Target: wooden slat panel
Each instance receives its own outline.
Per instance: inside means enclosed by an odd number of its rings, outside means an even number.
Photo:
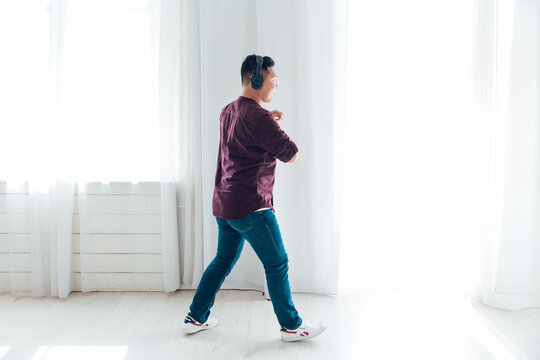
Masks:
[[[161,185],[159,181],[145,181],[136,183],[126,182],[112,182],[108,183],[96,182],[89,182],[87,185],[87,194],[155,194],[161,194]],[[28,194],[28,183],[20,184],[14,189],[7,189],[7,181],[0,181],[0,194],[15,194],[19,193]],[[78,194],[78,184],[75,184],[75,194]]]
[[[158,214],[153,215],[127,214],[109,214],[105,215],[93,214],[88,215],[89,225],[89,232],[96,234],[132,233],[135,234],[161,234],[161,216]],[[30,233],[30,220],[28,214],[11,214],[11,233]],[[0,214],[0,233],[8,234],[8,214]],[[73,215],[72,226],[72,232],[76,234],[80,233],[79,215]]]
[[[87,198],[89,213],[94,214],[161,214],[161,202],[160,195],[88,195]],[[75,195],[74,214],[79,214],[79,195]]]
[[[11,213],[28,213],[28,194],[4,194],[0,193],[0,213],[7,213],[8,205]]]
[[[90,234],[87,246],[86,253],[124,253],[147,254],[162,254],[162,249],[161,234]],[[73,253],[80,253],[80,234],[74,234],[73,237],[73,246],[72,244]]]
[[[161,194],[161,185],[159,181],[155,182],[140,182],[136,183],[124,182],[113,182],[107,183],[93,182],[89,182],[86,189],[88,194],[131,194],[135,195],[140,194]],[[78,194],[78,183],[75,187],[75,194]]]
[[[161,214],[161,200],[160,195],[155,195],[87,195],[89,213],[94,214]],[[10,213],[29,214],[29,200],[27,194],[0,194],[0,214],[6,214],[9,206]],[[74,203],[73,214],[79,214],[79,195],[74,195]]]
[[[85,254],[86,272],[162,272],[162,258],[161,254]],[[11,271],[16,272],[30,272],[32,269],[32,254],[11,254]],[[9,272],[10,263],[8,254],[0,254],[0,272]],[[73,254],[71,267],[74,272],[81,272],[80,258],[80,254]],[[49,260],[45,259],[44,263]]]
[[[12,251],[18,253],[30,253],[30,234],[12,234],[13,238],[12,244],[13,248]],[[8,234],[0,234],[0,253],[8,253],[9,249]]]
[[[28,194],[28,184],[26,183],[22,184],[18,184],[16,188],[10,189],[7,188],[7,182],[5,181],[0,181],[0,194],[7,194],[5,193],[14,194],[20,193],[24,194]],[[12,184],[9,185],[12,186]]]
[[[89,253],[111,253],[162,254],[161,234],[90,234],[86,252]],[[12,252],[17,253],[30,253],[30,234],[13,234]],[[8,234],[0,234],[0,253],[9,253]],[[72,241],[72,253],[80,253],[80,234],[73,234]]]
[[[30,220],[28,214],[10,214],[11,224],[11,231],[14,233],[30,233]],[[8,214],[0,214],[0,233],[8,234]]]
[[[88,233],[99,234],[129,233],[132,234],[161,234],[161,215],[115,215],[111,214],[105,215],[92,214],[88,216],[89,225]],[[80,233],[80,224],[79,215],[74,215],[72,224],[73,228],[72,232],[77,234]]]
[[[133,184],[128,182],[117,182],[105,184],[95,182],[87,185],[88,205],[91,212],[88,219],[90,232],[85,257],[85,282],[90,289],[109,291],[163,291],[160,201],[160,182],[145,182]],[[10,229],[13,233],[12,251],[13,277],[16,291],[29,293],[31,286],[31,278],[32,256],[30,252],[30,225],[28,209],[28,184],[23,184],[15,189],[7,189],[6,182],[0,182],[0,291],[10,291],[9,257],[8,226],[7,208],[10,212]],[[72,251],[73,289],[80,292],[80,245],[78,203],[78,189],[76,185],[73,224]]]
[[[95,291],[164,291],[163,284],[163,273],[84,273],[85,288]],[[73,273],[74,291],[81,291],[81,273]]]
[[[161,254],[85,254],[84,256],[86,267],[85,272],[157,272],[162,272],[163,267]],[[72,272],[81,272],[80,255],[78,254],[72,254]]]
[[[13,271],[18,272],[30,271],[32,267],[31,254],[11,254],[13,255],[5,254],[0,254],[0,272],[10,272],[10,263]],[[10,262],[11,258],[11,264]]]
[[[162,273],[84,273],[85,283],[89,289],[93,289],[97,291],[163,291],[163,277]],[[21,295],[30,295],[31,291],[31,273],[14,273],[13,276],[15,291]],[[0,293],[11,292],[11,285],[8,273],[0,273]],[[72,273],[72,291],[81,291],[81,273]]]

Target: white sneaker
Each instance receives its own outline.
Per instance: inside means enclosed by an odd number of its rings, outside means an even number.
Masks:
[[[217,318],[209,317],[205,323],[203,324],[197,321],[191,317],[192,316],[187,315],[184,321],[183,327],[183,331],[190,334],[195,333],[201,330],[204,330],[209,329],[214,327],[219,323]]]
[[[289,330],[285,328],[281,328],[281,340],[289,342],[292,341],[304,340],[308,339],[313,338],[321,334],[326,329],[326,325],[323,321],[315,324],[303,320],[301,324],[298,328],[293,330]]]

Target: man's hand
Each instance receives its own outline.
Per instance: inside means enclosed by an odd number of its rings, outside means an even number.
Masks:
[[[273,110],[272,112],[271,110],[272,116],[274,119],[275,120],[280,121],[283,117],[283,113],[277,110]],[[277,120],[276,118],[277,116]]]
[[[289,163],[293,163],[296,159],[298,153],[296,153],[293,158],[289,161],[287,162]]]

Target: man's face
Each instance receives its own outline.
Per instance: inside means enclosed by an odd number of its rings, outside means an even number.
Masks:
[[[276,75],[274,72],[273,67],[268,67],[267,70],[268,70],[264,78],[264,82],[262,87],[259,91],[260,97],[263,102],[271,102],[275,89],[278,87],[277,82]]]

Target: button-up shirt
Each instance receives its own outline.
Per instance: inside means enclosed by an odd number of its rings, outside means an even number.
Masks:
[[[273,201],[273,189],[275,177],[276,159],[285,162],[290,161],[298,151],[297,146],[281,128],[277,121],[273,117],[271,112],[263,108],[254,100],[246,97],[241,96],[221,109],[220,120],[220,140],[215,179],[215,186],[212,205],[214,216],[224,219],[231,220],[244,218],[258,209],[265,208],[270,208],[275,212]]]

